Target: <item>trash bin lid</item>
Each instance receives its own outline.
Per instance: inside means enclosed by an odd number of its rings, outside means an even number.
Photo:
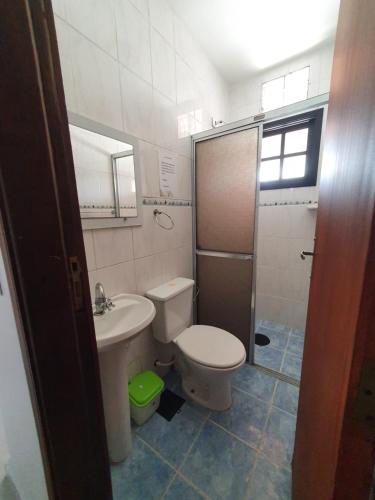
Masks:
[[[129,398],[134,405],[138,407],[142,407],[146,406],[157,396],[161,393],[164,388],[164,381],[157,375],[151,371],[145,371],[133,377],[130,381],[128,386]]]

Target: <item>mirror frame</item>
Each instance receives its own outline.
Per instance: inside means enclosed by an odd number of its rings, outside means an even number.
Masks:
[[[136,190],[137,217],[90,218],[81,219],[82,228],[83,230],[107,228],[140,226],[143,222],[143,198],[141,192],[141,172],[139,160],[139,148],[138,139],[121,131],[102,124],[85,117],[72,112],[68,112],[68,120],[70,125],[76,126],[107,137],[129,144],[133,147],[134,163],[134,170]]]

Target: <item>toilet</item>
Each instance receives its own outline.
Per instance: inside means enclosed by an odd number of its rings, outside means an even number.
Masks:
[[[199,404],[212,410],[221,411],[228,409],[232,404],[231,387],[231,376],[245,362],[246,352],[242,342],[229,332],[212,326],[200,325],[191,326],[192,318],[193,292],[194,280],[178,277],[147,292],[146,296],[152,300],[156,309],[156,314],[152,324],[153,335],[160,342],[166,344],[174,343],[175,347],[176,369],[180,372],[182,379],[182,387],[188,396]]]

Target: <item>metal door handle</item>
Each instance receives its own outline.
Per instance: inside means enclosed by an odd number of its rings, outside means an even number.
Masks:
[[[300,256],[302,260],[305,260],[306,258],[306,256],[314,256],[315,254],[314,252],[308,251],[301,251]]]

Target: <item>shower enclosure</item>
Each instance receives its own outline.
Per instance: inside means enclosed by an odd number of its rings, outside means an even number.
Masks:
[[[196,322],[225,329],[240,339],[246,348],[248,358],[251,362],[253,358],[253,340],[255,317],[255,259],[254,255],[256,228],[257,186],[257,173],[259,161],[260,142],[262,135],[262,125],[257,123],[240,128],[219,131],[213,130],[195,136],[193,144],[195,163],[194,189],[195,195],[195,279],[197,288],[196,295]]]
[[[313,251],[318,190],[316,185],[299,189],[278,189],[260,191],[259,174],[262,155],[263,123],[267,129],[280,118],[291,118],[306,112],[327,107],[328,93],[282,109],[271,111],[259,117],[260,121],[243,120],[193,136],[194,173],[193,177],[194,211],[193,251],[194,255],[194,276],[196,284],[195,322],[225,329],[240,339],[246,348],[248,361],[273,372],[279,377],[298,385],[301,369],[306,315],[312,258],[301,260],[301,251]]]

